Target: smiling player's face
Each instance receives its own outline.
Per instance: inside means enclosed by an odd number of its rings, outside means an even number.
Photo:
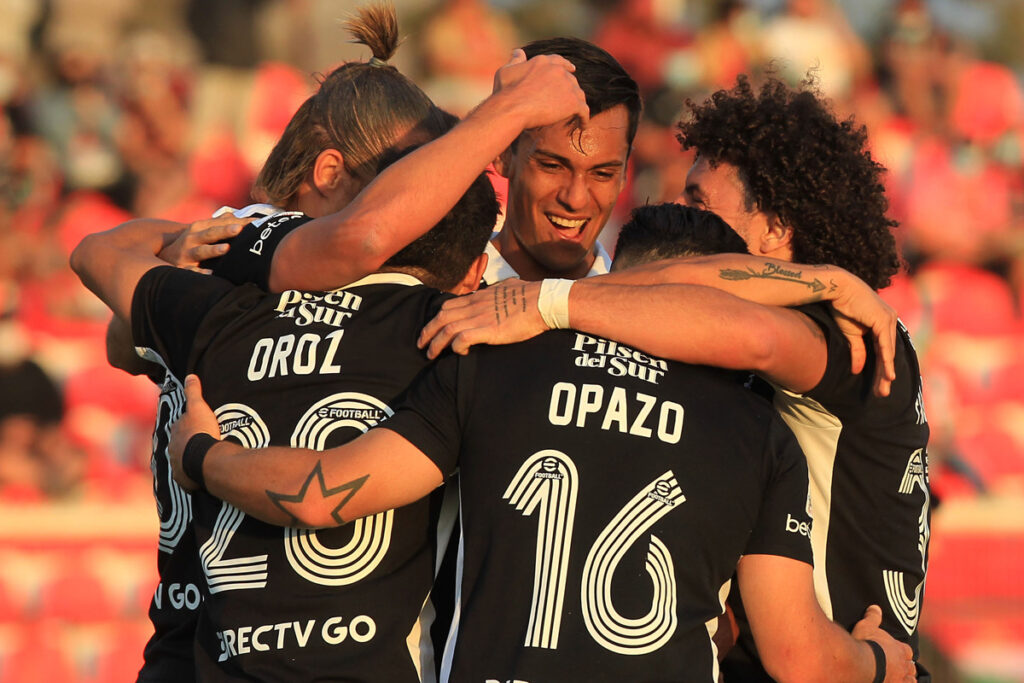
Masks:
[[[533,279],[555,276],[574,278],[585,275],[593,263],[595,242],[608,219],[624,184],[629,147],[627,142],[628,112],[623,104],[592,117],[583,131],[561,124],[525,132],[499,162],[499,170],[509,179],[508,210],[500,246],[501,253],[524,279]]]

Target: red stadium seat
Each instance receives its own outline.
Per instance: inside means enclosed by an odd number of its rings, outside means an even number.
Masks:
[[[924,308],[927,322],[935,334],[949,331],[975,335],[992,335],[1013,334],[1019,326],[1013,294],[1007,282],[995,274],[963,264],[935,263],[923,267],[914,277]]]
[[[1024,362],[1020,347],[1021,341],[1015,336],[1002,335],[990,337],[974,336],[955,333],[947,333],[934,338],[922,360],[922,371],[928,383],[945,382],[948,386],[949,400],[957,406],[985,405],[1000,401],[1024,399],[1024,392],[1020,388],[1020,382],[1024,377]]]
[[[1024,451],[1011,434],[994,420],[985,420],[986,424],[980,429],[967,434],[958,433],[955,439],[956,445],[964,460],[974,468],[988,487],[992,487],[1005,477],[1024,477]]]
[[[902,273],[894,276],[889,287],[879,291],[879,295],[891,306],[896,309],[898,315],[912,335],[916,335],[921,329],[923,313],[923,309],[920,295],[917,290],[914,280],[908,275]]]
[[[114,600],[109,596],[103,583],[99,578],[91,573],[90,569],[79,562],[70,562],[61,572],[41,587],[39,612],[42,617],[51,618],[78,623],[108,621],[116,618],[118,610]]]
[[[27,627],[21,632],[19,641],[12,650],[0,657],[0,679],[5,683],[73,682],[77,679],[74,668],[67,655],[59,645],[59,630],[50,623],[32,627]]]
[[[7,623],[20,621],[24,616],[22,606],[11,589],[4,583],[0,581],[0,623]]]
[[[152,632],[152,626],[144,619],[138,622],[128,622],[121,624],[112,632],[108,648],[99,657],[96,666],[95,681],[134,681],[143,664],[143,650]]]

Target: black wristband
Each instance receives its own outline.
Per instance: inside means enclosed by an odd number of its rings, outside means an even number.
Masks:
[[[201,489],[205,490],[205,482],[203,474],[203,464],[208,452],[213,445],[220,441],[208,433],[199,432],[190,437],[183,451],[182,458],[182,469],[187,476],[199,485]]]
[[[875,661],[875,675],[872,683],[883,683],[886,676],[886,660],[884,651],[881,645],[876,641],[868,639],[864,641],[871,648]]]

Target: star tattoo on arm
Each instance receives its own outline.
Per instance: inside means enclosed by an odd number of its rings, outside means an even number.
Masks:
[[[267,497],[291,519],[290,527],[298,525],[299,519],[290,508],[291,505],[301,505],[306,501],[308,495],[311,502],[317,498],[325,501],[336,496],[342,496],[340,500],[331,513],[332,518],[340,525],[348,523],[340,515],[341,510],[369,478],[368,474],[333,488],[327,488],[322,470],[322,462],[317,462],[297,494],[292,495],[266,490]],[[310,484],[317,479],[318,488],[310,492]]]

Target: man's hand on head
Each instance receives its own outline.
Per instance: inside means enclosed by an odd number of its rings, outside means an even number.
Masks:
[[[192,223],[180,233],[176,239],[159,253],[158,257],[172,265],[209,274],[210,270],[199,268],[202,261],[224,255],[229,249],[229,245],[223,242],[237,235],[244,226],[253,220],[249,218],[238,218],[231,214],[227,214],[221,217],[201,220]]]
[[[524,50],[515,49],[509,61],[496,72],[494,79],[494,94],[502,93],[509,96],[523,117],[523,130],[549,125],[573,118],[580,127],[589,121],[590,114],[585,95],[579,86],[573,74],[576,66],[560,55],[539,55],[527,60]]]
[[[454,352],[465,355],[471,346],[477,344],[489,344],[496,345],[513,343],[529,339],[548,329],[540,313],[537,305],[542,283],[509,279],[471,294],[447,301],[438,315],[425,326],[418,340],[418,347],[427,349],[428,358],[436,358],[449,344]]]
[[[184,452],[191,438],[197,434],[204,433],[218,440],[221,438],[219,423],[214,413],[202,396],[202,390],[199,378],[191,374],[186,377],[184,388],[186,403],[185,410],[179,419],[172,426],[168,452],[174,479],[186,490],[193,491],[199,489],[199,483],[190,478],[185,472],[183,461]]]

